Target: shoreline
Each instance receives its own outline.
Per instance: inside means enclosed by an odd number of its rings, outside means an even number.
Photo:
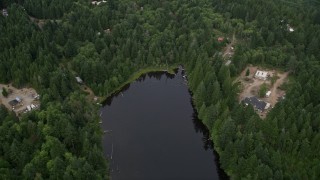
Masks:
[[[101,97],[101,99],[98,103],[102,106],[106,103],[108,99],[121,92],[127,86],[131,83],[138,79],[140,77],[145,74],[152,73],[160,72],[167,73],[173,75],[175,74],[175,68],[176,70],[179,66],[179,64],[174,64],[170,66],[169,66],[167,70],[163,70],[165,69],[162,67],[148,67],[140,69],[134,73],[123,83],[117,88],[112,91],[106,95]]]

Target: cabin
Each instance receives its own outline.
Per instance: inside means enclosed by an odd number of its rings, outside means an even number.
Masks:
[[[219,41],[220,43],[224,41],[224,38],[222,37],[218,37],[217,41],[218,39],[218,43]]]
[[[94,5],[101,5],[99,4],[104,3],[108,2],[104,0],[102,1],[92,1],[91,4]]]
[[[109,28],[103,31],[106,33],[110,33],[111,31]]]
[[[294,32],[294,30],[288,23],[287,25],[287,30],[290,32]]]
[[[268,72],[264,71],[260,71],[258,70],[255,75],[255,78],[263,80],[266,80],[268,76]]]
[[[259,98],[253,97],[247,97],[242,101],[247,107],[250,103],[254,108],[254,109],[259,110],[257,111],[262,112],[270,107],[270,103],[268,103],[258,99]]]
[[[82,84],[83,84],[83,80],[79,77],[75,77],[77,82],[77,83]]]
[[[20,103],[15,99],[13,100],[12,100],[8,102],[11,107],[12,105],[12,109],[13,108]]]
[[[15,100],[19,102],[18,103],[22,102],[22,99],[20,97],[16,97]]]
[[[6,9],[3,9],[2,11],[2,15],[6,17],[8,16],[8,13]]]
[[[266,96],[266,97],[270,97],[271,93],[271,91],[267,91]]]

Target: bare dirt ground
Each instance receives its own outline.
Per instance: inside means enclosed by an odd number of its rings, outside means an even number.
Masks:
[[[280,74],[278,72],[277,76],[279,77],[270,90],[271,92],[271,93],[270,97],[266,98],[264,98],[262,99],[268,101],[271,105],[273,108],[274,106],[278,101],[278,98],[283,96],[285,95],[285,91],[279,89],[280,86],[287,80],[288,72],[287,72]]]
[[[232,42],[228,44],[224,49],[223,57],[228,59],[232,57],[234,54],[234,45],[236,42],[235,34],[234,33],[231,41]]]
[[[5,84],[0,84],[0,98],[1,104],[2,104],[10,110],[12,110],[18,115],[27,111],[27,106],[31,106],[32,103],[37,108],[39,108],[40,104],[40,103],[37,96],[38,95],[36,91],[34,89],[30,88],[26,88],[18,89],[14,87],[10,84],[9,85]],[[14,98],[19,97],[22,101],[13,108],[9,103],[10,101],[16,99]],[[3,86],[9,93],[10,94],[6,97],[5,98],[2,94],[2,92]]]
[[[95,95],[91,88],[90,88],[86,85],[82,84],[84,85],[80,85],[82,86],[80,87],[82,91],[85,91],[83,92],[87,93],[87,98],[89,101],[100,102],[101,98],[101,97]]]
[[[253,66],[248,66],[235,81],[236,82],[241,82],[241,87],[242,91],[239,95],[239,102],[240,102],[247,97],[251,97],[254,96],[258,97],[258,93],[261,85],[265,83],[268,87],[268,91],[269,89],[271,91],[271,95],[268,97],[258,98],[268,103],[270,103],[272,109],[275,106],[278,101],[279,97],[281,97],[285,96],[285,91],[284,91],[278,88],[287,80],[288,72],[281,73],[275,70],[271,70],[261,69],[257,67]],[[261,80],[254,77],[255,74],[257,70],[260,70],[267,71],[270,76],[267,80]],[[259,113],[260,117],[265,118],[267,113],[268,113],[268,110],[261,113]],[[272,86],[271,78],[275,76],[276,76],[278,77]],[[250,72],[249,76],[246,76],[246,72],[249,68]]]

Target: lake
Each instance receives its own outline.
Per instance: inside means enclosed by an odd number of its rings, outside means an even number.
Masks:
[[[138,180],[189,179],[201,180],[210,179],[226,179],[228,178],[223,171],[219,168],[218,155],[214,152],[212,141],[210,140],[208,131],[198,118],[192,105],[191,96],[186,84],[186,80],[183,76],[183,72],[180,67],[175,75],[171,75],[163,72],[151,73],[144,75],[131,84],[126,86],[121,92],[108,99],[101,111],[102,127],[105,132],[103,139],[104,154],[110,160],[110,172],[112,180],[140,179]]]

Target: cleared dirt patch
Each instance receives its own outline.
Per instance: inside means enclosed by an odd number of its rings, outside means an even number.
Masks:
[[[234,54],[234,45],[236,42],[235,34],[234,33],[231,41],[231,43],[227,44],[228,45],[224,48],[223,57],[226,59],[231,59],[231,58]]]
[[[239,103],[247,97],[256,97],[263,101],[267,103],[270,103],[270,108],[262,112],[259,112],[260,117],[265,118],[269,110],[275,106],[279,99],[285,96],[285,91],[281,90],[279,87],[284,83],[287,81],[288,72],[286,72],[282,73],[275,70],[270,70],[259,68],[255,66],[248,66],[241,74],[236,80],[236,82],[241,82],[241,87],[242,91],[239,95]],[[271,91],[271,94],[267,97],[268,96],[259,97],[259,91],[262,84],[266,84],[268,92],[269,91]],[[261,79],[255,77],[255,75],[258,70],[263,71],[268,73],[268,75],[266,79],[265,80]],[[247,74],[248,72],[247,71],[249,70],[249,74]]]
[[[81,90],[85,92],[87,94],[87,98],[89,101],[100,102],[101,98],[101,97],[95,95],[91,88],[90,88],[87,86],[83,84],[82,84],[80,88],[81,88]]]
[[[28,111],[37,109],[40,107],[39,96],[37,92],[34,89],[30,88],[26,88],[18,89],[14,87],[10,84],[9,85],[5,84],[0,84],[0,98],[1,104],[2,104],[10,110],[14,111],[18,116],[22,113],[28,112]],[[4,97],[2,93],[3,89],[4,87],[8,93],[8,97]],[[16,104],[14,105],[10,104],[10,102]]]

